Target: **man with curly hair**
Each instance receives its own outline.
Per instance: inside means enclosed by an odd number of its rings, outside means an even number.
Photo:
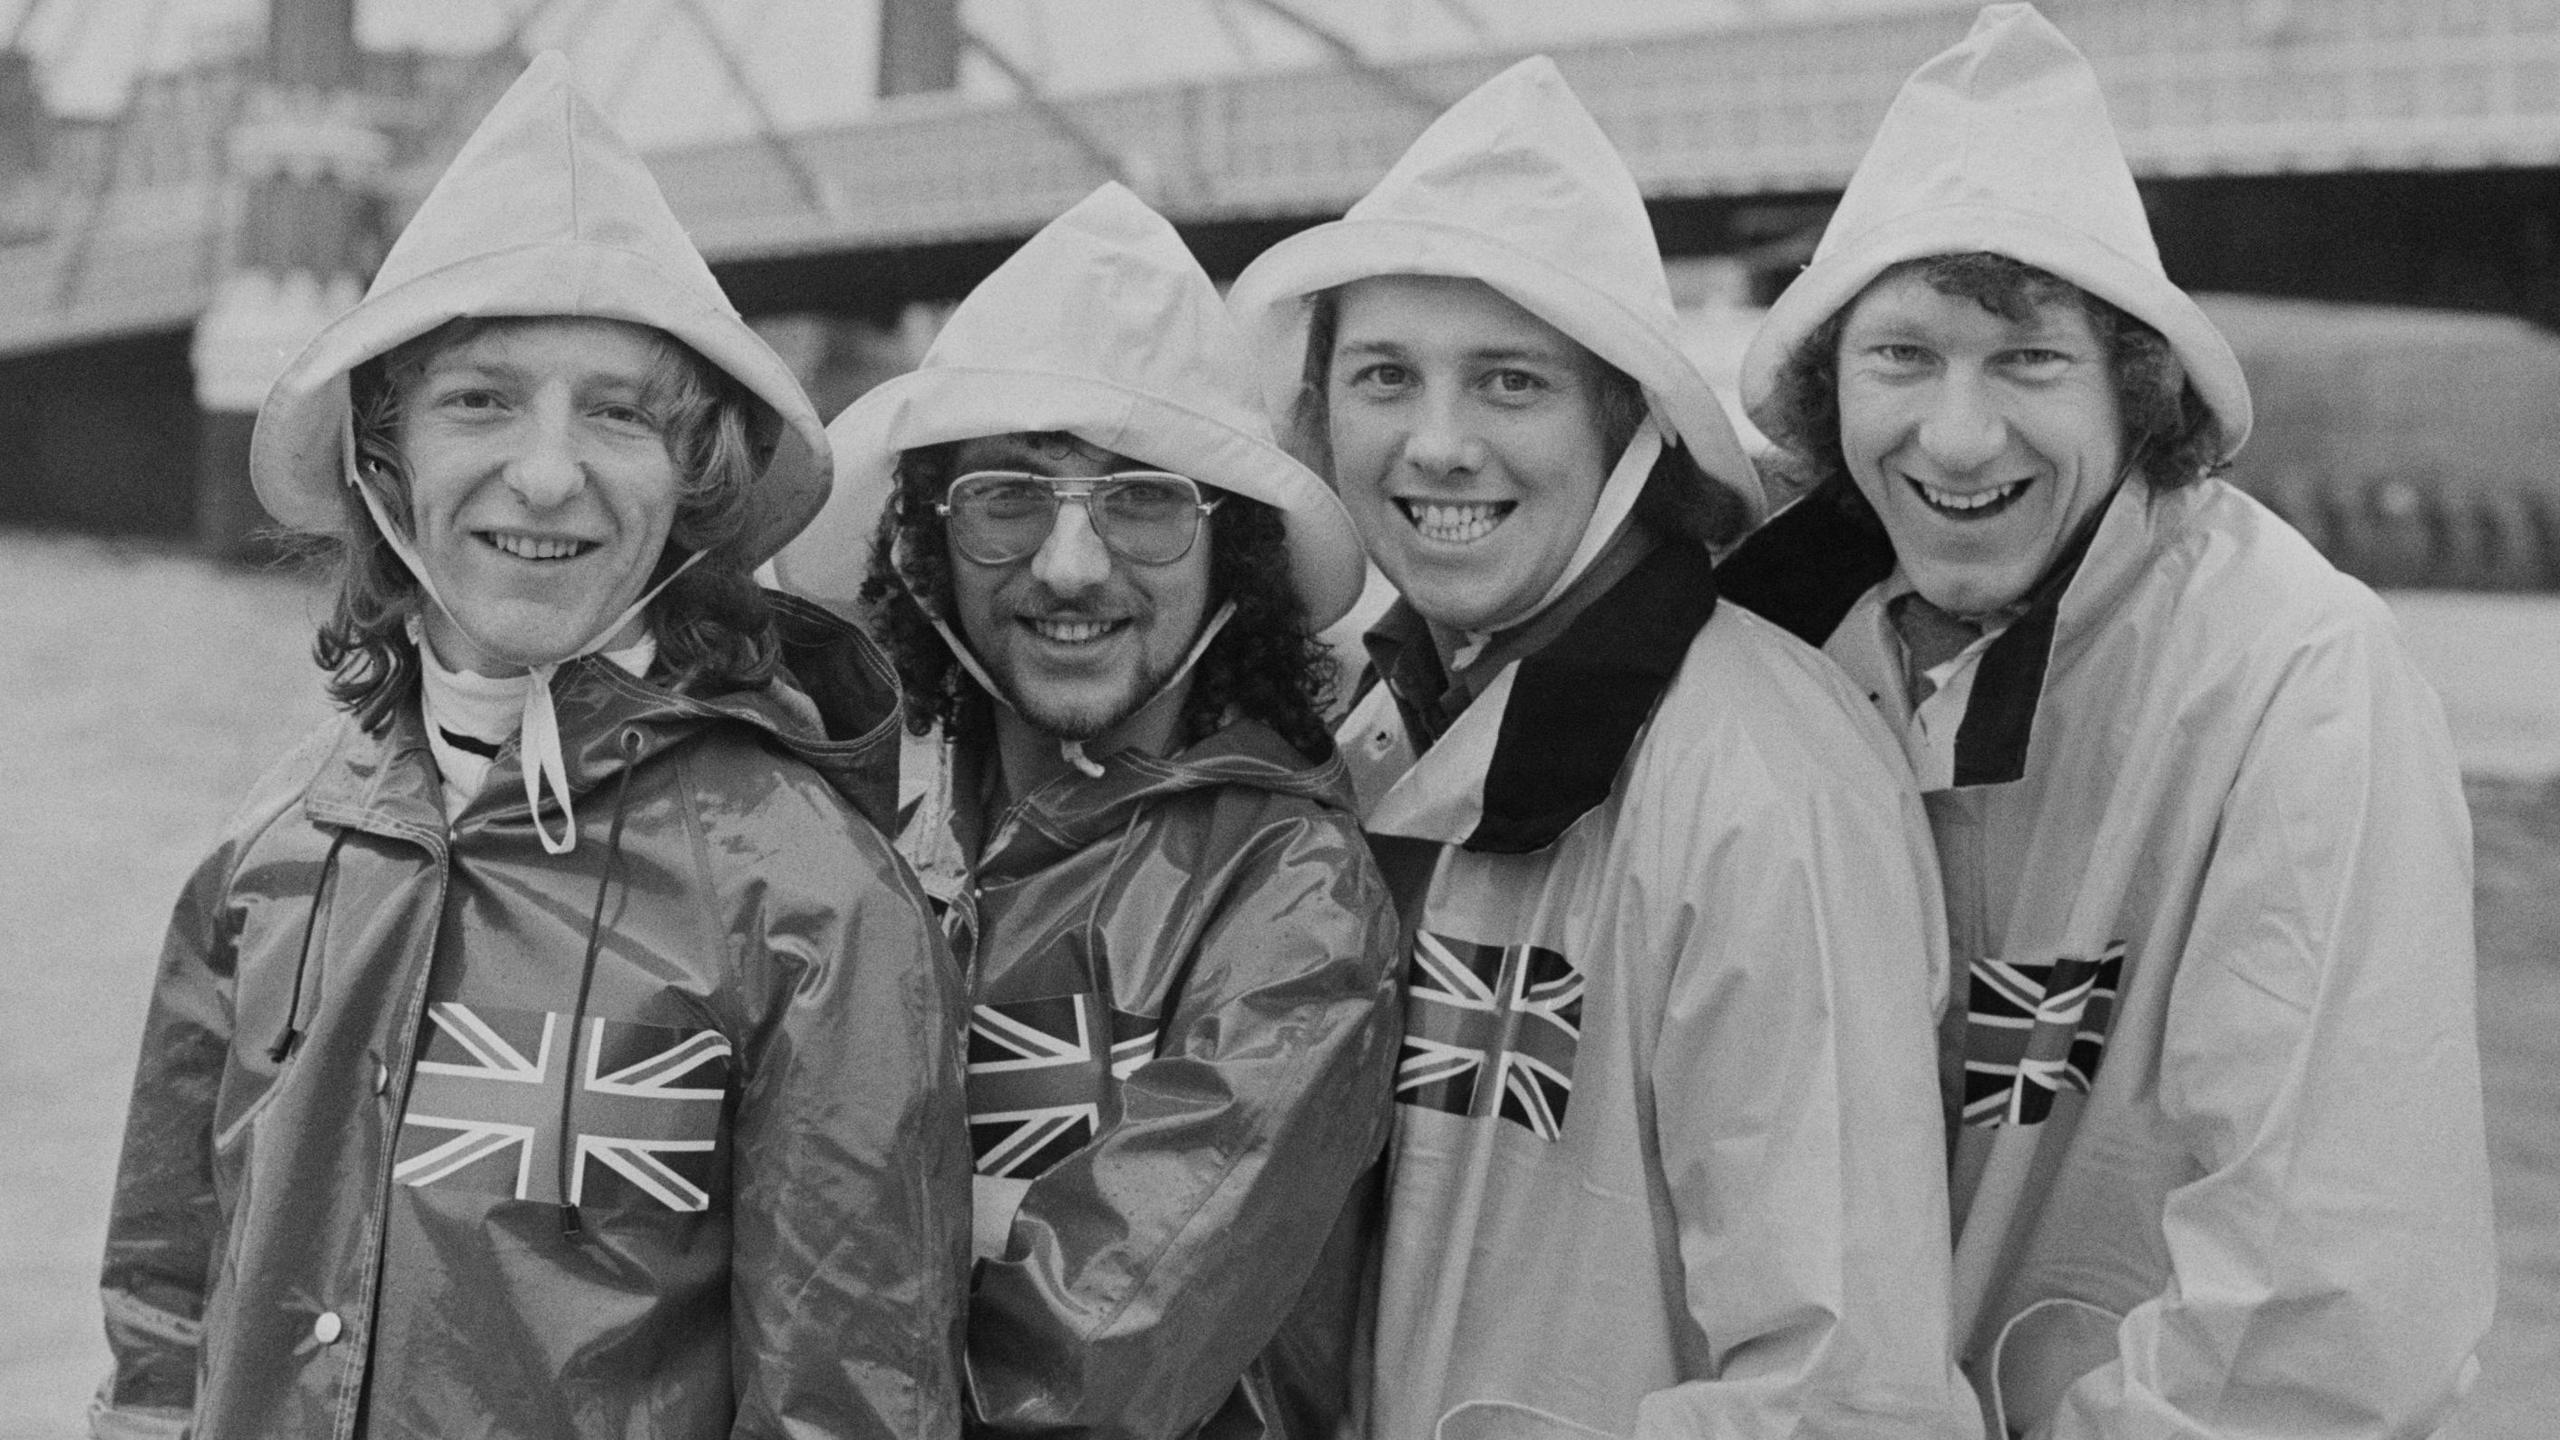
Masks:
[[[785,584],[874,613],[901,670],[911,731],[899,844],[939,901],[971,991],[969,1102],[977,1176],[967,1398],[973,1435],[1331,1436],[1344,1408],[1357,1281],[1358,1185],[1384,1138],[1396,1034],[1393,910],[1359,833],[1348,780],[1321,720],[1325,659],[1311,632],[1348,609],[1364,576],[1357,537],[1331,493],[1272,443],[1219,297],[1170,226],[1119,185],[1106,185],[1031,239],[957,308],[919,370],[874,389],[834,423],[839,498],[776,565]]]
[[[1956,1340],[1997,1435],[2063,1440],[2269,1435],[2367,1440],[2437,1433],[2468,1383],[2491,1310],[2493,1257],[2474,1027],[2468,821],[2442,713],[2378,600],[2216,472],[2246,438],[2252,411],[2240,366],[2206,315],[2167,279],[2089,65],[2030,5],[1999,5],[1906,84],[1805,271],[1778,302],[1745,359],[1745,402],[1813,487],[1721,568],[1723,590],[1829,649],[1899,732],[1929,805],[1963,992],[1940,1031],[1954,1211]]]
[[[495,1435],[956,1437],[968,1167],[956,980],[924,898],[884,836],[897,734],[892,676],[874,644],[814,608],[764,595],[751,572],[816,513],[830,486],[825,436],[792,374],[735,314],[643,168],[547,54],[499,101],[403,232],[362,304],[328,326],[276,381],[258,417],[250,469],[265,506],[339,555],[338,602],[316,649],[342,711],[259,784],[180,897],[153,992],[109,1228],[102,1289],[113,1367],[91,1416],[93,1435],[207,1440]]]

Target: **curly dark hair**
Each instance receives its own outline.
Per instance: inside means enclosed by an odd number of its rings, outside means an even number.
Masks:
[[[1728,550],[1750,529],[1752,517],[1744,500],[1703,472],[1685,445],[1667,445],[1648,475],[1633,512],[1636,523],[1657,535],[1687,537],[1716,555]],[[1294,455],[1337,487],[1330,441],[1328,393],[1331,359],[1339,331],[1342,285],[1305,295],[1302,301],[1308,308],[1307,342],[1298,391],[1289,411],[1284,442]],[[1648,412],[1643,390],[1636,380],[1585,349],[1598,378],[1596,403],[1606,455],[1614,462],[1634,437]]]
[[[779,669],[780,647],[769,603],[735,544],[744,527],[752,485],[774,449],[762,406],[740,384],[672,337],[654,331],[661,353],[640,400],[663,420],[667,446],[679,473],[678,503],[665,549],[649,579],[653,585],[696,551],[704,556],[651,601],[647,614],[659,647],[656,671],[669,688],[706,695],[753,688],[768,682]],[[417,693],[420,669],[407,624],[426,602],[420,585],[378,530],[352,485],[340,488],[346,516],[340,533],[322,538],[337,579],[333,612],[317,633],[313,658],[330,673],[327,692],[368,731],[379,731]],[[402,397],[435,356],[509,319],[453,320],[358,366],[349,378],[358,465],[387,491],[395,516],[407,509],[410,479],[399,441]]]
[[[2123,454],[2153,490],[2170,491],[2217,472],[2224,466],[2222,429],[2160,332],[2111,303],[2043,269],[1994,252],[1969,252],[1907,260],[1882,271],[1861,295],[1890,280],[1915,272],[1942,295],[1971,299],[2006,322],[2023,323],[2046,303],[2077,302],[2108,355],[2119,413]],[[1791,487],[1802,492],[1848,476],[1839,433],[1838,366],[1840,340],[1854,298],[1807,335],[1778,371],[1764,428],[1784,453],[1783,463],[1795,470]]]
[[[1179,744],[1196,744],[1239,715],[1263,722],[1312,763],[1328,759],[1335,749],[1323,717],[1330,700],[1336,665],[1315,636],[1291,576],[1284,519],[1275,507],[1232,492],[1222,492],[1221,503],[1204,525],[1210,546],[1210,605],[1232,600],[1236,611],[1193,668],[1180,719]],[[873,543],[869,572],[861,594],[899,671],[907,728],[920,736],[939,726],[952,736],[983,744],[993,734],[993,701],[955,660],[924,609],[949,621],[954,605],[953,573],[944,520],[935,509],[951,482],[960,442],[953,442],[905,451]]]

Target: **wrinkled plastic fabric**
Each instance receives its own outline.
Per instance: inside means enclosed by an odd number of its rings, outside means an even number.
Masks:
[[[1950,1358],[1942,1129],[1934,1102],[1932,1043],[1946,956],[1921,806],[1887,734],[1834,668],[1754,615],[1722,605],[1698,632],[1608,796],[1546,847],[1526,854],[1465,849],[1484,772],[1509,746],[1588,744],[1576,732],[1506,733],[1508,669],[1420,756],[1386,685],[1346,718],[1340,739],[1373,766],[1361,789],[1383,846],[1420,849],[1420,928],[1407,1003],[1410,1054],[1468,1027],[1464,966],[1477,968],[1510,1028],[1467,1085],[1408,1084],[1398,1094],[1369,1430],[1377,1436],[1979,1437],[1979,1419]]]
[[[2470,1357],[2493,1316],[2494,1254],[2475,1029],[2470,826],[2443,714],[2379,600],[2256,502],[2219,480],[2161,495],[2130,484],[2112,502],[2062,606],[2024,779],[1929,795],[1959,959],[2022,962],[2123,949],[2113,1020],[2088,1093],[2065,1089],[2041,1122],[1960,1131],[1958,1303],[1980,1320],[1963,1340],[1968,1367],[2018,1431],[2046,1440],[2277,1434],[2335,1440],[2428,1436],[2445,1423],[2475,1368]],[[1841,624],[1827,648],[1880,696],[1898,696],[1894,652],[1871,593]],[[1950,1085],[1965,1055],[1961,1004],[1947,1018]]]
[[[975,1277],[968,1336],[972,1435],[1329,1437],[1345,1410],[1361,1236],[1349,1202],[1384,1141],[1396,1044],[1395,916],[1355,823],[1339,761],[1311,767],[1261,724],[1241,720],[1177,756],[1112,753],[1099,780],[1068,775],[995,818],[977,815],[973,758],[923,746],[953,763],[926,780],[901,842],[932,890],[948,896],[980,1023],[1067,995],[1095,996],[1128,1067],[1068,1099],[1096,1106],[1097,1135],[1075,1153],[995,1177],[1020,1200]],[[972,1037],[972,1112],[984,1138],[1000,1133],[995,1069],[977,1067],[986,1036]],[[1007,1153],[982,1138],[982,1175]]]
[[[563,669],[557,698],[584,841],[572,856],[542,850],[506,753],[448,831],[414,705],[376,737],[334,720],[262,782],[180,897],[153,993],[109,1228],[102,1287],[115,1366],[101,1391],[98,1432],[191,1419],[195,1440],[367,1436],[955,1436],[969,1177],[958,1038],[965,1003],[922,894],[857,806],[878,807],[894,742],[892,684],[877,651],[846,635],[834,712],[852,739],[823,739],[810,701],[784,685],[705,700],[681,697],[589,659]],[[682,1209],[642,1193],[600,1194],[605,1167],[589,1161],[579,1236],[565,1238],[558,1204],[514,1197],[512,1158],[420,1184],[394,1182],[420,1057],[437,1027],[430,1006],[549,1015],[564,1033],[652,1027],[730,1046],[703,1209]],[[600,866],[616,866],[587,1005],[576,999]],[[607,845],[627,744],[635,744],[618,848]],[[300,970],[300,1042],[273,1061]],[[567,1060],[544,1057],[550,1095]]]

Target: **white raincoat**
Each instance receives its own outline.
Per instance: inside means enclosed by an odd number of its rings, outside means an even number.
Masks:
[[[1942,1028],[1958,1234],[1956,1303],[1965,1362],[1995,1426],[2040,1440],[2194,1440],[2265,1436],[2416,1440],[2437,1430],[2466,1386],[2492,1309],[2492,1246],[2475,1040],[2469,827],[2442,715],[2381,604],[2257,503],[2217,479],[2162,493],[2133,479],[1982,655],[1955,745],[1953,785],[1927,796],[1966,993]],[[2087,63],[2027,5],[1988,8],[1969,39],[1914,74],[1805,275],[1775,309],[1745,368],[1745,396],[1764,406],[1794,345],[1892,262],[1951,250],[2007,252],[2107,297],[2164,332],[2235,450],[2250,423],[2245,384],[2221,339],[2164,276]],[[1908,724],[1900,644],[1883,612],[1894,556],[1865,502],[1842,484],[1781,515],[1725,567],[1728,591],[1830,650],[1892,721]]]
[[[1419,932],[1412,954],[1368,1433],[1393,1440],[1507,1436],[1942,1436],[1972,1433],[1973,1406],[1949,1363],[1940,1123],[1929,1100],[1930,1036],[1945,970],[1921,813],[1898,754],[1836,670],[1755,617],[1717,604],[1705,552],[1687,540],[1617,526],[1649,466],[1651,438],[1619,469],[1559,593],[1582,600],[1539,645],[1489,645],[1474,700],[1435,738],[1396,663],[1342,729],[1373,838]],[[1642,382],[1661,430],[1757,512],[1762,492],[1703,380],[1673,345],[1670,299],[1634,180],[1548,60],[1518,65],[1451,108],[1345,220],[1286,240],[1250,267],[1231,294],[1274,374],[1293,372],[1303,348],[1300,296],[1371,274],[1452,274],[1481,279]]]

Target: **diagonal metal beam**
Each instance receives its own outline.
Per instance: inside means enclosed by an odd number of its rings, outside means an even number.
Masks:
[[[980,55],[1018,89],[1025,103],[1097,168],[1125,185],[1131,183],[1123,162],[1090,127],[1055,102],[1044,90],[1038,77],[1029,72],[973,28],[962,27],[962,45]]]
[[[466,80],[451,87],[438,113],[420,129],[424,155],[448,155],[459,148],[463,135],[483,117],[478,109],[466,109],[467,102],[481,93],[478,80],[505,67],[512,68],[523,52],[523,46],[533,27],[553,9],[558,0],[532,0],[522,9],[514,12],[508,33],[476,57]],[[572,28],[583,21],[572,20]]]
[[[1450,103],[1449,99],[1434,94],[1399,73],[1372,60],[1348,36],[1302,12],[1286,0],[1242,0],[1279,19],[1322,44],[1345,65],[1403,103],[1434,117]]]
[[[701,0],[679,0],[679,7],[710,46],[733,87],[754,118],[761,143],[776,157],[792,178],[804,201],[814,210],[831,218],[843,218],[848,210],[840,196],[821,178],[783,131],[725,35],[717,27]]]

